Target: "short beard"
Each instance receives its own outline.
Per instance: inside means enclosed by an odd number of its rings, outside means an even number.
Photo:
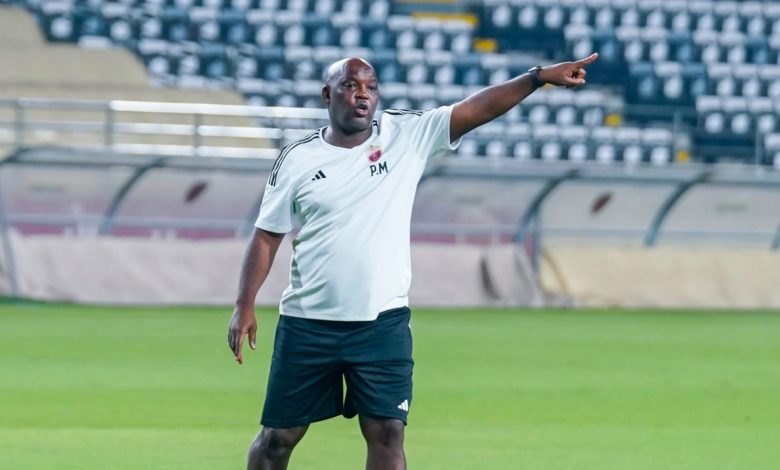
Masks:
[[[339,127],[342,132],[347,135],[352,135],[361,132],[365,131],[371,127],[371,122],[370,119],[366,125],[359,125],[353,121],[342,122]]]

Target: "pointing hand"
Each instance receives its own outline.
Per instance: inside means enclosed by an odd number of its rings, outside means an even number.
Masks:
[[[584,85],[586,73],[585,67],[596,61],[599,55],[595,53],[587,57],[578,61],[564,62],[549,66],[543,67],[539,73],[539,77],[543,82],[558,86],[565,86],[569,88],[575,88]]]

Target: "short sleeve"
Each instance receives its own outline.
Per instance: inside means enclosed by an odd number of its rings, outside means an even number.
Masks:
[[[256,227],[263,230],[274,233],[286,233],[292,230],[293,226],[293,190],[291,178],[288,172],[288,169],[286,165],[274,169],[269,176],[265,189],[261,203],[260,211],[255,223]]]
[[[459,146],[460,138],[455,142],[451,142],[450,135],[450,122],[453,106],[444,106],[427,111],[420,115],[418,132],[420,148],[424,150],[424,154],[428,157],[434,156],[443,152],[454,150]]]

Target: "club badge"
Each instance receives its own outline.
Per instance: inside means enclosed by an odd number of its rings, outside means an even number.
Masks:
[[[372,162],[376,162],[380,159],[382,155],[382,151],[379,147],[375,145],[371,145],[367,150],[368,159]]]

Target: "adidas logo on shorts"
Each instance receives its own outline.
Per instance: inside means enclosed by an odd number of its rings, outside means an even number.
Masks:
[[[403,411],[408,413],[409,409],[409,407],[408,400],[404,400],[401,404],[399,404],[397,408],[403,410]]]

